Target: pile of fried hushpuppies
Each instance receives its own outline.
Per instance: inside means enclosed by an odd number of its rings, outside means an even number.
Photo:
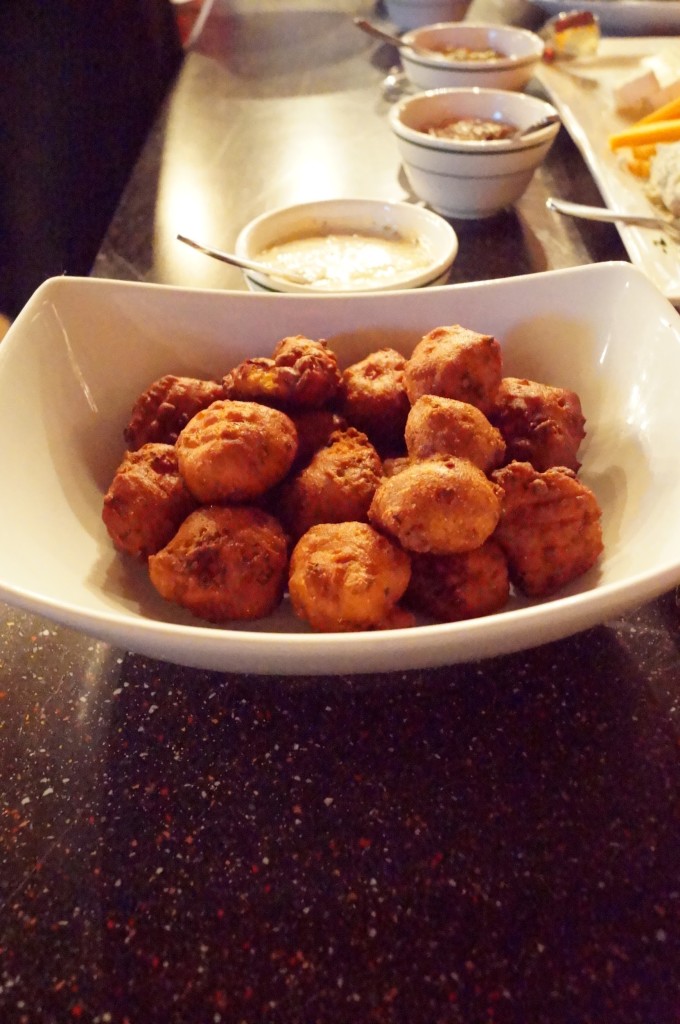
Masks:
[[[151,582],[163,598],[214,624],[257,619],[273,613],[287,592],[294,612],[315,630],[327,632],[379,630],[413,625],[419,621],[458,621],[497,612],[508,602],[512,588],[529,597],[546,597],[593,567],[602,552],[601,511],[594,493],[578,478],[578,450],[586,431],[579,396],[565,388],[503,375],[501,346],[496,339],[456,324],[433,329],[416,344],[410,358],[386,346],[343,370],[327,342],[298,335],[280,339],[270,356],[245,360],[216,381],[169,375],[157,379],[136,401],[123,435],[128,448],[104,498],[102,517],[116,550],[146,563]]]

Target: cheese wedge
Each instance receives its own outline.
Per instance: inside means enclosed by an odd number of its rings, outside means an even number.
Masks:
[[[680,56],[677,51],[665,50],[657,55],[648,59],[647,64],[655,74],[658,84],[658,91],[649,99],[652,107],[657,108],[670,102],[680,96]]]
[[[613,90],[614,108],[619,112],[631,112],[636,111],[640,114],[652,111],[680,97],[680,51],[667,49],[657,54],[645,58],[638,69],[631,75],[618,84]]]
[[[652,97],[658,92],[659,83],[652,69],[642,69],[629,78],[625,80],[613,89],[613,96],[615,108],[619,112],[634,111],[638,112],[647,108]]]
[[[609,149],[616,150],[623,147],[662,143],[680,140],[680,119],[672,119],[632,125],[618,132],[611,134],[608,138]]]

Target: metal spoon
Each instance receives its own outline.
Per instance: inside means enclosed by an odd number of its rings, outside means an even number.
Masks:
[[[244,270],[250,270],[268,277],[281,279],[297,285],[310,285],[310,279],[297,273],[280,271],[264,264],[201,244],[179,233],[177,239],[191,247],[211,257]]]
[[[355,17],[353,21],[356,26],[368,34],[399,49],[408,49],[429,59],[440,59],[446,62],[446,54],[431,48],[419,46],[415,44],[406,42],[401,38],[385,31],[366,19]],[[515,55],[503,55],[503,60],[514,61],[518,59]]]
[[[353,20],[354,24],[363,31],[372,36],[399,49],[407,48],[419,52],[416,47],[407,45],[400,37],[389,33],[383,30],[366,19],[355,17]],[[432,51],[419,51],[431,55]]]
[[[575,203],[550,196],[546,201],[547,208],[564,215],[595,221],[613,223],[622,223],[665,231],[676,241],[680,241],[680,228],[677,224],[660,217],[651,216],[629,213]]]
[[[547,115],[525,128],[520,130],[514,138],[523,138],[541,130],[553,124],[560,122],[561,119],[559,114],[556,113]]]
[[[358,17],[353,19],[355,25],[368,34],[399,49],[408,49],[413,52],[429,59],[437,59],[446,60],[446,55],[430,48],[418,46],[412,43],[407,43],[400,37],[389,33],[381,29],[369,21]]]

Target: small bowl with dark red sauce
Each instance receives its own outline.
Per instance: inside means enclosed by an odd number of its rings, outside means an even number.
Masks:
[[[420,89],[463,87],[478,87],[521,91],[528,85],[543,55],[545,43],[540,36],[526,29],[508,25],[471,22],[446,22],[424,26],[402,35],[405,48],[400,51],[404,72],[411,83]]]
[[[474,88],[453,88],[426,91],[405,97],[392,107],[388,116],[398,147],[406,177],[415,196],[444,217],[467,219],[488,217],[516,203],[526,190],[535,172],[547,155],[560,128],[556,107],[540,98],[522,92]],[[555,121],[526,134],[521,133],[548,117],[555,117]]]

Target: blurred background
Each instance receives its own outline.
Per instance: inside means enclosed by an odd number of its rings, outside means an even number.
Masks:
[[[57,274],[87,275],[144,141],[176,76],[184,51],[207,0],[111,0],[75,4],[68,0],[20,0],[3,5],[3,82],[0,99],[0,325],[15,316],[42,281]]]

